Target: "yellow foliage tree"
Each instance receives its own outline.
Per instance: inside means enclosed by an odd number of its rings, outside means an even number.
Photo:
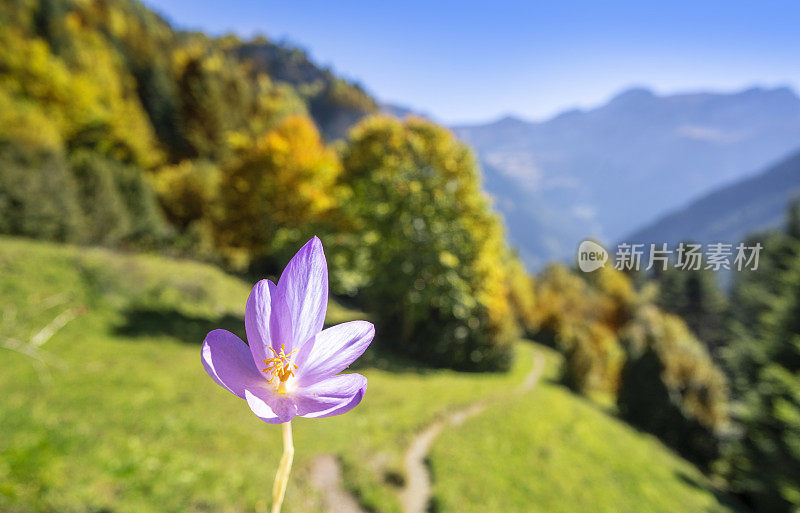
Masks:
[[[727,379],[715,364],[703,344],[695,338],[685,323],[678,317],[664,313],[652,305],[641,305],[633,314],[632,319],[619,334],[628,356],[623,372],[617,403],[621,415],[635,425],[658,436],[689,459],[705,466],[718,457],[720,440],[728,427],[729,415]]]
[[[536,286],[535,279],[527,273],[522,263],[516,255],[509,252],[505,259],[506,280],[509,293],[509,300],[514,313],[520,326],[530,335],[539,329],[537,313],[537,300],[535,292]]]
[[[237,155],[222,172],[220,197],[223,212],[216,231],[218,243],[234,257],[239,256],[246,260],[256,256],[269,255],[288,239],[301,237],[298,233],[307,230],[315,223],[322,222],[337,205],[337,182],[342,169],[335,149],[325,145],[312,121],[305,116],[293,115],[280,122],[276,128],[265,133],[238,150]]]
[[[88,146],[119,160],[134,162],[149,168],[158,163],[161,157],[151,125],[140,104],[133,80],[97,33],[82,26],[79,17],[72,15],[67,18],[65,25],[72,42],[69,53],[64,57],[53,54],[47,42],[42,39],[28,36],[14,27],[5,27],[0,32],[0,67],[5,71],[0,77],[0,96],[3,102],[17,104],[1,117],[15,118],[25,114],[25,122],[21,124],[4,124],[2,131],[16,131],[5,135],[10,138],[20,135],[29,142],[41,142],[47,146]],[[42,137],[32,137],[30,125],[40,126],[36,113],[25,106],[35,105],[44,112],[51,126]],[[54,132],[59,135],[56,142]]]
[[[160,201],[168,220],[182,231],[189,228],[192,224],[202,220],[212,220],[217,217],[214,211],[218,201],[220,176],[220,172],[216,165],[208,161],[195,161],[185,160],[176,165],[163,167],[153,177],[154,185]]]

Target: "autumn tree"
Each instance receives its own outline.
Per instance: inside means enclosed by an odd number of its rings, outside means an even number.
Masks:
[[[215,232],[218,243],[232,257],[244,261],[273,253],[288,245],[295,244],[305,236],[314,224],[324,221],[337,205],[337,181],[341,172],[341,166],[335,150],[325,145],[311,120],[303,116],[289,116],[274,129],[239,150],[237,155],[222,172],[220,198],[222,213]]]
[[[384,343],[417,359],[434,364],[471,369],[506,368],[510,360],[510,345],[516,333],[516,324],[510,302],[506,270],[502,264],[505,247],[502,228],[481,190],[476,165],[470,150],[445,129],[428,121],[413,119],[403,122],[391,118],[376,117],[365,120],[352,131],[343,155],[344,179],[353,194],[342,206],[343,214],[352,224],[351,236],[338,238],[341,251],[332,257],[345,270],[333,277],[339,281],[343,272],[360,287],[363,299],[375,313],[384,331]]]
[[[714,363],[703,344],[695,338],[684,322],[676,316],[662,312],[652,305],[642,305],[635,313],[633,318],[619,334],[627,356],[622,372],[617,404],[621,416],[632,424],[657,436],[688,459],[707,469],[720,456],[721,442],[729,426],[728,389],[724,374]]]

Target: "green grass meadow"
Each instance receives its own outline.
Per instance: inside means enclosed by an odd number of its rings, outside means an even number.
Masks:
[[[0,237],[0,343],[28,342],[66,311],[76,316],[31,355],[0,347],[0,512],[235,512],[268,510],[272,481],[282,449],[280,429],[259,421],[242,401],[213,383],[200,364],[200,348],[205,332],[221,326],[243,335],[242,313],[250,285],[207,265],[158,257],[82,249]],[[416,432],[445,413],[486,397],[495,402],[485,412],[457,427],[450,427],[435,445],[430,460],[434,478],[436,509],[441,512],[592,511],[602,512],[723,511],[703,475],[651,437],[640,434],[552,382],[559,357],[545,349],[520,342],[514,369],[505,375],[412,369],[370,349],[360,370],[370,379],[364,403],[348,414],[328,419],[294,421],[295,465],[285,504],[287,512],[323,511],[320,498],[308,479],[315,456],[334,453],[343,464],[345,485],[368,510],[398,513],[397,482],[402,479],[402,453]],[[549,379],[521,397],[509,394],[531,369],[532,351],[547,351]],[[328,322],[335,323],[362,315],[331,303]]]
[[[558,355],[545,348],[538,348],[548,355],[550,375],[529,393],[492,406],[481,415],[453,428],[446,438],[439,439],[433,449],[430,460],[435,484],[436,511],[465,513],[490,511],[567,513],[589,511],[599,513],[638,513],[711,512],[734,511],[720,503],[707,479],[693,466],[670,452],[653,436],[637,432],[591,403],[553,382]]]

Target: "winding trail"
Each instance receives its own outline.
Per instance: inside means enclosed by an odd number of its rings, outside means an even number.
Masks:
[[[334,455],[323,455],[316,458],[311,469],[311,480],[320,492],[325,506],[325,511],[329,513],[366,513],[351,494],[344,490],[341,483],[341,467],[339,462]]]
[[[430,424],[416,435],[406,452],[404,458],[406,477],[405,487],[398,494],[404,513],[426,513],[432,496],[432,480],[426,461],[429,452],[433,444],[446,426],[458,426],[468,419],[482,412],[488,406],[498,401],[498,398],[487,398],[456,411]],[[324,455],[317,458],[312,466],[311,479],[321,493],[327,511],[333,513],[366,513],[352,496],[341,487],[341,467],[333,455]],[[533,356],[533,366],[522,383],[514,390],[514,395],[520,395],[529,391],[539,382],[545,367],[545,357],[537,351]]]
[[[447,425],[458,426],[471,417],[480,413],[490,404],[497,400],[485,399],[450,414],[445,418],[432,423],[415,437],[405,454],[406,480],[405,486],[400,493],[399,497],[405,513],[426,513],[432,496],[432,481],[429,468],[426,464],[426,459],[430,449],[438,436]],[[521,385],[516,388],[515,395],[519,395],[527,392],[533,388],[540,379],[545,367],[545,359],[538,351],[533,358],[533,367]]]

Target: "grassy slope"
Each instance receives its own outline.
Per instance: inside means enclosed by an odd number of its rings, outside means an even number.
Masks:
[[[43,367],[27,356],[0,347],[0,511],[118,512],[265,511],[281,448],[279,429],[260,422],[242,401],[216,386],[200,365],[200,343],[208,330],[221,326],[243,334],[242,312],[250,286],[207,265],[148,256],[129,256],[101,250],[88,250],[0,237],[0,342],[9,338],[27,340],[62,312],[75,307],[83,308],[81,315],[63,328],[42,347],[59,363]],[[321,511],[318,498],[307,479],[314,455],[333,452],[343,460],[347,485],[361,495],[363,503],[386,512],[399,511],[393,489],[386,484],[385,473],[401,472],[401,452],[415,432],[443,412],[517,384],[530,367],[530,347],[522,346],[515,371],[506,375],[482,375],[437,371],[423,373],[362,369],[369,379],[369,390],[362,405],[344,416],[319,420],[298,419],[295,423],[296,464],[285,507],[286,512]],[[331,305],[332,323],[353,314]]]
[[[731,511],[719,503],[706,479],[691,465],[670,452],[655,438],[637,432],[550,380],[546,379],[531,392],[490,408],[481,415],[456,428],[434,445],[430,460],[434,481],[434,495],[438,513],[498,512],[553,513],[584,511],[599,513],[655,513]],[[551,375],[558,362],[558,355],[543,349],[547,353]]]

